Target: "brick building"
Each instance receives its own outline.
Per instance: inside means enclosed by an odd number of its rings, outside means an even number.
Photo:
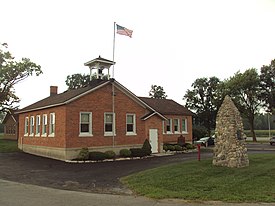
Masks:
[[[14,112],[12,111],[8,111],[5,116],[2,122],[2,123],[4,126],[4,133],[3,138],[6,139],[13,140],[17,140],[18,138],[18,115],[14,114]]]
[[[192,141],[192,113],[184,107],[172,100],[166,99],[155,99],[143,97],[138,97],[114,79],[102,80],[102,71],[105,67],[109,69],[113,62],[100,57],[84,64],[92,69],[97,68],[98,78],[91,81],[89,86],[77,89],[69,90],[59,94],[57,92],[58,88],[53,86],[50,89],[50,96],[44,99],[22,109],[18,112],[19,116],[19,137],[18,142],[19,148],[28,153],[44,156],[56,159],[67,160],[75,158],[79,153],[82,148],[87,147],[91,151],[101,151],[112,150],[116,152],[124,148],[141,147],[145,139],[149,139],[154,153],[161,152],[163,143],[170,142],[177,142],[178,136],[183,135],[188,143]]]

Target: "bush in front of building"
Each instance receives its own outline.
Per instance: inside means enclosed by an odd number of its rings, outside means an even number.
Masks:
[[[89,152],[89,160],[96,161],[102,161],[108,158],[108,155],[106,153],[97,151],[92,151],[94,152]]]
[[[131,156],[134,157],[142,157],[147,156],[148,151],[145,150],[141,148],[132,148],[130,149],[131,153]]]
[[[82,161],[88,160],[89,158],[89,152],[88,148],[82,148],[79,153],[76,159]]]
[[[128,158],[126,157],[131,157],[131,151],[128,149],[121,149],[119,153],[121,157]]]
[[[151,151],[152,148],[150,144],[148,139],[145,139],[144,143],[143,144],[142,148],[146,154],[147,156],[148,154],[148,156],[152,154],[152,149]]]
[[[106,151],[105,153],[107,157],[107,159],[115,159],[116,155],[116,153],[114,151],[110,150]]]

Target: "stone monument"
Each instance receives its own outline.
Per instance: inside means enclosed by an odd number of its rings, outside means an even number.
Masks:
[[[232,167],[237,168],[249,166],[249,161],[247,153],[247,149],[245,145],[243,126],[242,119],[238,110],[229,96],[226,96],[218,112],[216,120],[216,128],[215,133],[216,137],[216,141],[214,149],[213,165],[219,166]]]

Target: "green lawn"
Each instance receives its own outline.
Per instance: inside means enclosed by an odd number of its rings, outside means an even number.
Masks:
[[[206,201],[211,200],[215,201],[238,202],[275,202],[275,186],[274,182],[275,178],[275,154],[259,154],[255,155],[249,155],[250,166],[245,168],[233,168],[217,167],[212,165],[212,159],[197,161],[192,161],[179,164],[175,164],[162,167],[141,172],[121,179],[121,181],[138,194],[153,198],[180,198],[188,200],[199,200]]]
[[[3,134],[0,133],[0,153],[9,152],[14,152],[21,151],[18,148],[18,146],[17,141],[9,140],[5,140],[1,138],[3,138]]]

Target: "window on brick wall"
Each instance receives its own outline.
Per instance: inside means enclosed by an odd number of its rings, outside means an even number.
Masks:
[[[184,118],[182,120],[182,133],[187,133],[188,132],[187,129],[187,120],[188,119]]]
[[[115,135],[115,114],[111,113],[104,113],[104,135],[107,136]]]
[[[175,133],[179,133],[180,131],[179,123],[179,119],[174,119],[174,131]]]
[[[40,115],[37,115],[36,118],[36,128],[35,132],[36,136],[40,136],[40,127],[41,123],[40,119]]]
[[[42,136],[47,136],[47,114],[43,114],[42,123]]]
[[[24,131],[25,136],[27,136],[29,132],[29,117],[25,117]]]
[[[31,116],[30,119],[30,135],[34,135],[34,116]]]
[[[50,123],[49,128],[49,136],[52,136],[52,138],[55,134],[55,113],[50,113],[50,120],[49,125]]]
[[[136,118],[135,114],[126,114],[126,134],[129,135],[135,135],[136,133]]]
[[[172,132],[172,119],[168,119],[166,122],[166,133],[170,134],[169,133],[171,134]]]
[[[92,136],[92,113],[90,112],[80,112],[80,124],[79,128],[80,132],[80,136]]]

